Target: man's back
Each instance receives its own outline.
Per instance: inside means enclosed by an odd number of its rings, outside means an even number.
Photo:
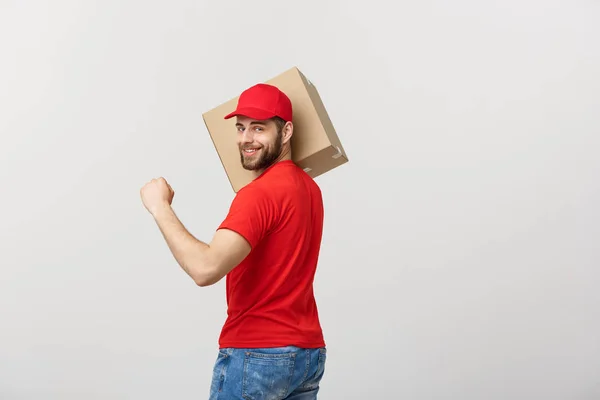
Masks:
[[[253,247],[248,257],[228,274],[226,283],[228,310],[228,315],[219,340],[220,347],[255,348],[275,347],[292,345],[305,348],[325,347],[312,287],[320,250],[323,225],[323,204],[320,189],[313,179],[289,159],[272,165],[255,180],[239,191],[231,206],[227,217],[219,227],[233,230],[244,236]]]

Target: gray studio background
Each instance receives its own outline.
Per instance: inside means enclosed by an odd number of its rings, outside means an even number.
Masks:
[[[140,199],[138,190],[149,179],[164,175],[176,191],[174,209],[194,236],[209,241],[234,196],[200,115],[246,88],[296,65],[317,85],[351,162],[317,179],[326,201],[326,226],[315,290],[330,353],[320,399],[592,400],[600,398],[600,250],[599,174],[600,4],[593,1],[492,1],[367,2],[199,1],[1,1],[0,6],[0,267],[0,399],[207,399],[219,331],[225,318],[225,281],[208,288],[197,288],[175,262]]]

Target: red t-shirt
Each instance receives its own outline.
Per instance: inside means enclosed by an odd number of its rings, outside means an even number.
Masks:
[[[231,205],[227,216],[219,227],[233,230],[245,237],[252,247],[250,254],[226,276],[227,317],[219,339],[219,346],[240,348],[275,347],[291,345],[307,348],[325,347],[313,290],[313,281],[317,265],[321,243],[323,223],[323,203],[320,189],[314,180],[290,160],[285,160],[272,165],[257,178],[239,190]]]

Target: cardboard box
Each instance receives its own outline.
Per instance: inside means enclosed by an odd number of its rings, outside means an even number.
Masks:
[[[294,132],[291,140],[292,154],[293,161],[307,172],[311,177],[315,178],[347,162],[348,158],[315,86],[297,68],[294,67],[265,82],[279,88],[289,97],[292,103]],[[225,116],[236,108],[238,96],[213,109],[202,114],[206,126],[234,191],[237,192],[253,179],[252,171],[245,170],[241,165],[239,149],[236,143],[236,118],[225,120]],[[249,87],[259,82],[253,82],[246,85]],[[239,88],[241,93],[246,88]]]

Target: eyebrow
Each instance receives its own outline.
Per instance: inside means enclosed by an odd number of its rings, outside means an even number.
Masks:
[[[258,121],[252,121],[248,124],[251,126],[252,125],[257,125],[266,126],[266,123]],[[242,123],[238,122],[237,121],[236,126],[245,126]]]

